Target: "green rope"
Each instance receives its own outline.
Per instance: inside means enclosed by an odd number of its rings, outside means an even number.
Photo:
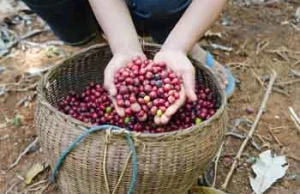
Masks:
[[[114,130],[118,130],[122,129],[116,126],[108,125],[102,125],[100,126],[94,126],[90,128],[74,140],[71,144],[60,156],[55,165],[52,173],[50,179],[53,184],[54,182],[59,169],[63,163],[68,154],[86,137],[90,134],[98,131],[110,129]],[[138,164],[137,159],[137,155],[133,141],[130,135],[126,133],[126,138],[129,145],[129,147],[132,152],[132,173],[129,190],[128,190],[127,194],[132,194],[134,191],[135,185],[137,180]]]

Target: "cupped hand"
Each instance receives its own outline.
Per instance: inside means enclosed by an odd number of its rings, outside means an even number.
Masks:
[[[183,84],[181,88],[179,99],[167,109],[165,113],[159,117],[157,115],[154,119],[155,124],[166,124],[170,120],[172,115],[176,113],[176,112],[184,103],[187,96],[190,100],[194,101],[198,99],[195,93],[195,70],[192,64],[185,53],[180,51],[170,50],[164,49],[166,50],[162,50],[155,55],[154,60],[156,62],[164,62],[168,65],[166,66],[173,71],[179,76],[183,79]]]
[[[124,67],[136,57],[141,57],[142,59],[146,59],[144,53],[138,51],[136,52],[129,52],[119,53],[115,53],[110,61],[106,67],[104,73],[104,87],[108,90],[111,99],[117,112],[120,116],[125,116],[125,114],[124,109],[119,107],[116,102],[115,98],[117,94],[117,90],[115,85],[114,82],[115,75],[120,68]]]

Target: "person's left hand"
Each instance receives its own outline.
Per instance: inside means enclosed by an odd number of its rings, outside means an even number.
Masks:
[[[198,99],[195,93],[195,70],[192,64],[185,53],[181,51],[171,50],[167,49],[163,49],[155,55],[154,60],[156,62],[164,62],[166,63],[168,68],[175,72],[177,75],[183,79],[183,84],[181,87],[180,96],[178,100],[168,108],[164,114],[159,117],[160,116],[155,116],[154,121],[157,124],[166,124],[170,120],[172,115],[176,113],[176,112],[184,103],[187,96],[190,100],[194,101]]]

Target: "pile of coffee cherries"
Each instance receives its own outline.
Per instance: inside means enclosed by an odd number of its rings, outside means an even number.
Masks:
[[[141,60],[141,58],[137,57],[125,67],[121,68],[116,74],[114,80],[115,85],[118,93],[116,97],[117,105],[125,110],[125,116],[131,116],[135,114],[139,121],[144,121],[148,118],[152,116],[161,116],[167,109],[170,106],[179,98],[179,93],[181,89],[181,79],[175,75],[174,71],[168,70],[165,63],[155,63],[150,60]]]
[[[182,81],[175,73],[167,69],[165,63],[155,63],[150,60],[143,60],[137,57],[125,67],[120,69],[116,74],[114,79],[117,91],[116,100],[117,105],[125,111],[125,116],[119,116],[110,98],[108,93],[101,84],[91,82],[81,94],[76,93],[73,91],[59,102],[59,110],[83,122],[95,125],[111,124],[134,131],[146,133],[160,133],[173,131],[181,129],[187,128],[193,125],[198,124],[214,115],[218,107],[216,103],[214,93],[209,89],[197,84],[195,89],[198,100],[195,103],[187,99],[185,103],[172,117],[168,124],[159,126],[154,123],[154,116],[160,117],[167,109],[170,106],[178,99]]]

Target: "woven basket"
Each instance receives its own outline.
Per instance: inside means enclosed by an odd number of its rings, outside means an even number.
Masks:
[[[138,134],[130,131],[134,141],[138,162],[138,175],[134,193],[143,194],[181,194],[186,192],[204,171],[215,155],[222,139],[226,121],[225,106],[225,97],[211,71],[196,61],[191,59],[197,70],[197,80],[201,83],[215,91],[217,101],[220,107],[215,115],[200,125],[178,131],[159,134]],[[45,158],[52,168],[63,151],[80,135],[87,129],[88,125],[59,112],[56,108],[60,99],[67,95],[70,90],[81,93],[90,81],[103,82],[103,73],[106,65],[113,56],[107,44],[93,46],[66,60],[53,68],[42,80],[38,89],[38,104],[35,118],[36,126]],[[85,138],[66,158],[58,174],[58,184],[63,194],[87,194],[112,193],[125,194],[128,190],[132,172],[132,167],[129,155],[130,151],[123,132],[119,132],[107,130],[95,133]],[[145,54],[150,58],[159,50],[160,46],[152,44],[143,44]]]

